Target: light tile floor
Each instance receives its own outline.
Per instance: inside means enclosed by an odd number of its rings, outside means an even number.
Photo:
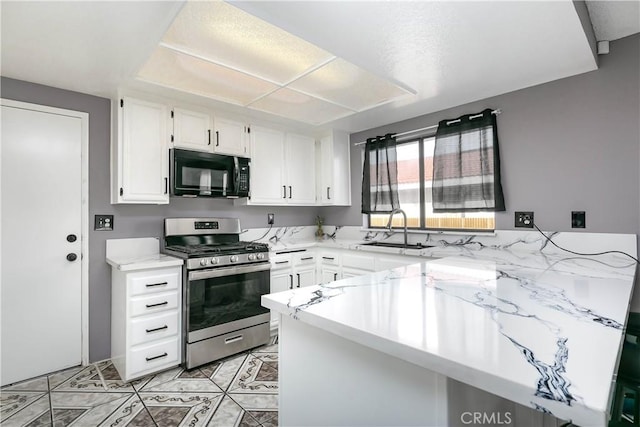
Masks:
[[[188,371],[181,368],[176,368],[129,383],[122,382],[110,360],[83,367],[72,368],[5,387],[0,390],[0,426],[5,427],[75,426],[79,427],[120,426],[138,427],[213,426],[271,427],[278,425],[278,357],[276,336],[268,345]]]

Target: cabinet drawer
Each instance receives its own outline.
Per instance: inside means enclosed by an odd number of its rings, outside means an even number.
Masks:
[[[133,317],[141,315],[150,314],[167,310],[174,310],[178,308],[178,302],[179,300],[177,291],[140,296],[130,298],[130,316]]]
[[[314,265],[316,259],[315,254],[308,252],[300,252],[302,253],[298,253],[294,254],[294,262],[293,260],[294,265],[298,266],[307,265]]]
[[[180,350],[179,345],[180,341],[178,337],[147,345],[138,346],[131,349],[128,354],[128,369],[130,378],[141,376],[147,373],[156,371],[165,367],[169,367],[180,363]]]
[[[270,258],[271,266],[272,270],[277,270],[285,268],[292,268],[292,258],[291,254],[282,254],[280,255],[275,255]]]
[[[336,266],[340,264],[340,254],[336,254],[329,252],[323,252],[320,257],[320,260],[323,265],[332,265]]]
[[[342,259],[343,267],[370,271],[374,271],[374,256],[368,255],[361,255],[357,254],[345,253]]]
[[[171,271],[158,272],[152,273],[146,272],[132,273],[129,278],[129,295],[137,295],[170,290],[177,289],[180,282],[181,269],[178,268]]]
[[[160,314],[141,317],[130,320],[130,345],[135,345],[160,339],[169,337],[177,334],[178,330],[178,313],[176,310],[165,312]]]

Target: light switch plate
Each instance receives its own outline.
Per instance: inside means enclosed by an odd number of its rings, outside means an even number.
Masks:
[[[95,215],[94,228],[95,231],[112,231],[113,229],[114,215]]]

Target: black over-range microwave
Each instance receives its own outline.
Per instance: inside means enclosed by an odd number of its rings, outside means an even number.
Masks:
[[[217,197],[236,198],[249,196],[249,159],[247,158],[216,154],[178,149],[170,149],[170,170],[171,196],[200,197]]]

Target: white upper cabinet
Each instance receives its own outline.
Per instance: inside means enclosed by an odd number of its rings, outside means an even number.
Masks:
[[[111,197],[112,203],[161,204],[169,203],[168,174],[168,141],[169,137],[168,126],[169,111],[166,105],[141,100],[129,97],[123,97],[117,101],[116,127],[114,131],[115,136],[112,140],[112,186]]]
[[[312,137],[292,134],[259,126],[252,126],[250,134],[251,146],[251,154],[250,185],[251,195],[250,200],[241,200],[237,203],[268,205],[316,205],[315,187],[315,141]]]
[[[217,116],[212,121],[212,116],[208,112],[189,110],[175,107],[173,111],[173,146],[177,148],[244,157],[249,157],[247,138],[249,128],[245,123]]]
[[[173,146],[177,148],[210,152],[212,151],[211,120],[211,116],[207,113],[188,110],[177,107],[173,109]]]
[[[249,129],[247,125],[241,122],[232,120],[218,116],[216,116],[214,121],[215,127],[215,131],[212,137],[213,152],[243,157],[250,157],[247,142],[247,137]]]
[[[310,137],[292,134],[287,134],[285,142],[285,154],[286,174],[285,181],[287,192],[287,203],[298,205],[312,205],[316,204],[316,191],[315,156],[315,140]]]
[[[283,132],[267,128],[256,126],[252,126],[250,135],[251,143],[251,153],[250,182],[251,200],[247,202],[254,204],[266,204],[271,205],[286,204],[286,187],[283,182],[284,172],[284,151],[285,137]]]
[[[318,178],[318,186],[317,190],[319,203],[323,205],[336,205],[347,206],[351,205],[351,185],[350,162],[350,151],[349,138],[348,134],[343,132],[334,131],[330,134],[320,140],[317,152]]]

